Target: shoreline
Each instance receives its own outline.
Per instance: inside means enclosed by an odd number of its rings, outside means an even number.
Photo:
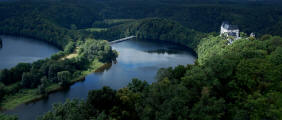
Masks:
[[[56,43],[51,42],[45,39],[43,39],[41,38],[28,35],[20,34],[16,34],[2,33],[0,31],[0,36],[9,36],[16,37],[25,38],[32,39],[38,41],[40,41],[53,46],[57,48],[58,48],[58,49],[63,51],[64,50],[62,46],[61,46]]]
[[[86,76],[91,73],[96,72],[101,72],[106,69],[108,69],[109,68],[104,66],[109,66],[110,63],[103,63],[96,59],[94,60],[93,60],[91,64],[89,64],[87,69],[83,70],[78,70],[76,71],[81,73],[77,75],[72,79],[71,78],[69,85],[68,85],[65,87],[63,87],[57,84],[51,84],[46,87],[46,93],[44,94],[38,94],[38,90],[37,88],[29,89],[23,89],[14,94],[8,95],[4,97],[3,101],[0,102],[0,113],[4,113],[7,111],[14,109],[19,106],[23,104],[27,104],[41,100],[48,97],[50,94],[67,89],[74,84],[81,81],[84,81]],[[59,49],[60,50],[62,50],[62,46],[60,46],[56,43],[49,42],[48,40],[43,39],[32,36],[25,35],[19,34],[7,34],[0,33],[0,36],[13,36],[26,38],[33,39],[37,41],[41,41],[51,45]],[[19,82],[18,82],[14,84],[19,84]],[[55,53],[56,54],[59,52]]]
[[[35,95],[34,97],[22,102],[20,102],[16,104],[10,105],[12,106],[6,105],[5,108],[5,104],[2,103],[2,107],[0,108],[0,112],[3,112],[8,111],[14,109],[19,106],[25,104],[33,103],[48,97],[50,94],[67,89],[69,87],[78,82],[80,82],[84,81],[86,76],[91,73],[100,72],[102,72],[108,68],[108,66],[112,64],[113,63],[102,63],[102,64],[97,67],[98,68],[82,71],[80,72],[83,74],[74,79],[70,81],[70,83],[67,87],[63,87],[56,84],[56,86],[55,87],[50,89],[45,95]],[[30,91],[35,91],[38,89],[33,89]],[[53,85],[51,85],[47,87],[51,87]],[[27,96],[22,96],[23,98]],[[15,97],[13,96],[12,96],[10,97]],[[9,103],[5,103],[7,104]]]

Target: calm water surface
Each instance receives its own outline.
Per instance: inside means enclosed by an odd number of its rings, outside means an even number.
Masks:
[[[49,57],[53,54],[59,51],[57,48],[44,42],[32,39],[25,38],[21,37],[3,36],[0,36],[2,39],[3,43],[3,47],[1,48],[0,49],[0,70],[6,68],[10,68],[16,65],[21,62],[28,63],[30,63],[37,60],[42,59]]]
[[[112,45],[113,49],[117,50],[119,52],[119,56],[117,59],[117,63],[112,65],[109,69],[103,72],[89,74],[83,82],[79,82],[71,86],[68,90],[57,92],[52,94],[46,99],[41,100],[34,103],[27,104],[21,105],[14,109],[6,112],[6,113],[18,115],[20,120],[34,120],[38,116],[43,114],[52,108],[52,104],[57,103],[61,103],[68,99],[72,99],[76,98],[81,99],[85,99],[87,96],[89,90],[98,89],[102,88],[104,86],[109,86],[112,88],[117,89],[121,88],[125,86],[130,82],[132,78],[138,78],[142,80],[145,80],[150,83],[154,82],[156,73],[159,68],[174,66],[181,64],[181,65],[192,64],[194,63],[195,58],[192,54],[192,52],[184,48],[178,49],[182,47],[166,43],[156,43],[145,41],[132,40],[119,43]]]

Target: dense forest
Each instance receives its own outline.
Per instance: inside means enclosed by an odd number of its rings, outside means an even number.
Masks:
[[[138,19],[154,17],[165,18],[178,22],[187,28],[196,30],[200,32],[218,32],[220,24],[225,20],[229,21],[233,24],[238,25],[241,30],[246,33],[254,32],[258,35],[269,34],[278,35],[282,36],[281,27],[282,23],[281,22],[282,12],[280,4],[250,3],[232,3],[227,2],[219,3],[216,2],[212,3],[191,3],[188,1],[174,2],[170,0],[165,1],[161,0],[146,1],[142,0],[109,0],[105,1],[95,0],[80,0],[82,1],[69,0],[51,1],[45,0],[42,2],[29,2],[25,1],[21,2],[4,2],[0,4],[1,19],[0,24],[3,32],[10,32],[3,29],[6,25],[17,27],[17,31],[9,31],[12,32],[23,33],[24,31],[38,29],[45,34],[54,32],[55,30],[61,32],[55,32],[59,36],[63,36],[67,29],[75,28],[80,29],[89,28],[95,26],[95,23],[99,23],[106,19]],[[78,37],[76,34],[71,37]],[[33,24],[38,24],[38,26],[34,26]],[[42,34],[37,33],[38,36]]]
[[[187,28],[176,22],[171,20],[158,18],[146,18],[148,19],[132,20],[129,22],[107,28],[107,30],[98,31],[90,32],[96,39],[101,39],[112,40],[132,35],[136,35],[138,39],[142,40],[161,41],[177,43],[193,49],[196,50],[197,46],[201,40],[206,34]]]
[[[95,0],[47,0],[41,1],[28,0],[17,2],[0,2],[0,34],[17,35],[35,38],[52,44],[63,50],[49,58],[31,63],[21,63],[10,69],[4,69],[0,71],[0,108],[8,108],[19,102],[14,100],[15,98],[28,97],[35,98],[45,96],[55,88],[66,87],[80,79],[86,74],[90,72],[102,63],[112,62],[117,57],[117,53],[111,48],[106,40],[112,40],[131,35],[136,35],[138,39],[171,42],[181,44],[193,49],[197,54],[198,58],[195,64],[191,65],[160,69],[156,76],[157,82],[150,84],[134,78],[125,88],[117,90],[106,87],[102,89],[89,91],[87,100],[69,100],[62,104],[55,104],[50,112],[38,118],[40,120],[50,120],[65,119],[69,120],[88,119],[193,119],[206,119],[210,120],[219,119],[239,119],[249,120],[266,119],[277,120],[282,119],[281,79],[282,73],[282,37],[282,10],[280,4],[249,3],[217,2],[205,3],[207,2],[160,0],[151,1],[145,0],[109,0],[105,1]],[[236,25],[244,32],[241,39],[237,40],[232,44],[228,46],[226,38],[218,36],[219,26],[225,19]],[[9,120],[17,120],[15,116],[0,114],[0,119]],[[249,37],[244,33],[256,32],[257,38]],[[66,59],[68,55],[75,53],[78,57]]]

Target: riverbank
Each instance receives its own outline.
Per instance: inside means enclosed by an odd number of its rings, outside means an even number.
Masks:
[[[85,41],[81,41],[80,43],[68,44],[63,51],[58,52],[50,57],[43,60],[39,60],[32,63],[22,63],[17,65],[10,69],[5,69],[1,71],[0,85],[5,86],[0,90],[4,91],[0,98],[1,101],[0,106],[1,111],[13,109],[19,105],[36,101],[46,97],[50,94],[60,90],[64,89],[77,82],[83,80],[85,76],[99,69],[107,63],[110,63],[115,60],[117,56],[115,50],[114,52],[106,41],[99,41],[92,39],[85,39]],[[103,53],[101,54],[95,54],[97,53]],[[112,56],[110,57],[104,57],[106,56]]]
[[[46,94],[42,95],[40,94],[38,94],[38,90],[37,88],[31,89],[25,89],[18,93],[13,95],[7,96],[5,98],[1,105],[0,111],[4,111],[13,109],[22,104],[26,104],[38,101],[39,100],[46,98],[49,94],[66,89],[67,87],[63,87],[57,84],[50,84],[46,89]],[[89,73],[100,71],[100,70],[105,68],[109,63],[103,63],[99,61],[97,60],[98,59],[94,60],[87,70],[81,71],[81,75],[78,76],[70,81],[70,83],[68,87],[74,84],[77,82],[82,81],[84,80],[86,75],[91,74]],[[19,82],[14,84],[10,87],[12,87],[21,83]]]

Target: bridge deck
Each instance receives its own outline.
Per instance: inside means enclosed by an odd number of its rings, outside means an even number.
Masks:
[[[136,38],[136,36],[128,36],[130,37],[126,37],[121,39],[115,40],[110,42],[110,44],[118,43],[123,41],[130,40],[134,38]]]

